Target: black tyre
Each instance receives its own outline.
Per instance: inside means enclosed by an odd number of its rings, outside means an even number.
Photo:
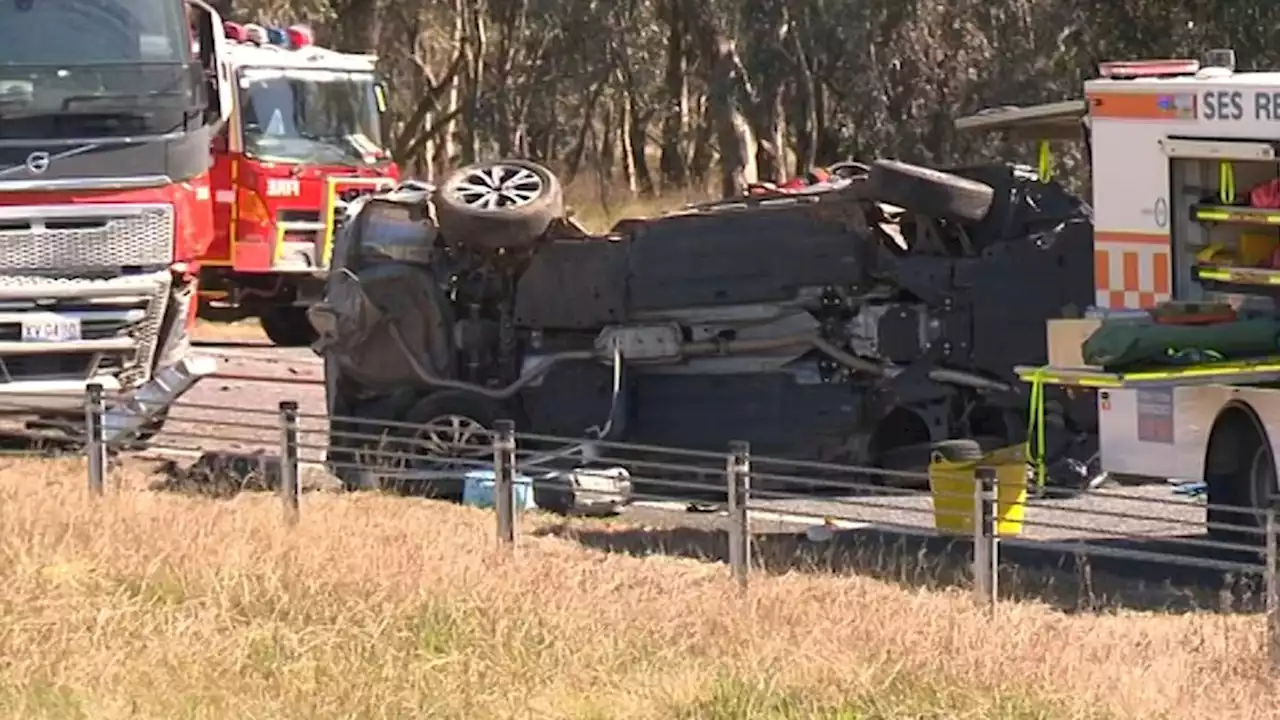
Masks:
[[[317,333],[307,317],[305,307],[297,306],[280,306],[270,308],[262,312],[259,319],[262,329],[272,343],[281,347],[303,347],[312,344],[317,338]]]
[[[930,216],[976,222],[983,220],[991,209],[994,199],[994,189],[983,183],[936,170],[892,160],[877,160],[872,165],[868,176],[866,193],[871,198],[915,212]]]
[[[1215,422],[1207,449],[1204,476],[1209,504],[1206,513],[1208,535],[1217,541],[1248,547],[1262,545],[1266,537],[1258,532],[1265,526],[1264,512],[1277,490],[1276,462],[1265,429],[1253,410],[1240,406],[1234,406],[1223,412]]]
[[[206,300],[200,300],[198,306],[198,317],[208,322],[219,323],[234,323],[252,316],[245,312],[242,308],[236,307],[215,306]]]
[[[448,240],[482,250],[518,249],[530,245],[543,236],[552,222],[564,215],[563,190],[555,175],[539,164],[521,160],[502,160],[473,165],[457,170],[446,178],[434,197],[438,225],[443,236]]]
[[[977,461],[983,457],[983,449],[981,444],[978,440],[962,439],[960,440],[950,440],[934,443],[932,449],[946,461],[953,462]]]
[[[849,179],[865,177],[869,174],[870,170],[869,166],[859,162],[850,160],[836,163],[825,169],[833,176],[840,178]]]
[[[1205,478],[1208,484],[1208,502],[1212,507],[1207,509],[1206,518],[1209,524],[1209,535],[1218,541],[1243,546],[1263,545],[1266,534],[1258,534],[1265,526],[1263,514],[1276,485],[1276,464],[1269,446],[1261,442],[1251,446],[1240,459],[1240,471],[1232,475]]]
[[[939,442],[915,443],[887,449],[880,455],[877,464],[880,469],[897,472],[921,474],[917,478],[892,475],[882,476],[884,484],[895,487],[927,487],[928,481],[924,475],[928,470],[932,458],[936,453],[949,462],[975,461],[981,459],[983,452],[981,445],[975,440],[948,440]]]
[[[400,443],[406,456],[409,481],[401,490],[438,498],[460,501],[463,493],[464,475],[470,471],[488,467],[493,458],[491,433],[497,421],[508,415],[501,403],[471,392],[448,390],[433,393],[419,400],[404,416],[404,422],[416,427],[400,429]]]

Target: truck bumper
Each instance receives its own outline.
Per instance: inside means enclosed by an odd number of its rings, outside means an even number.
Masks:
[[[175,291],[174,274],[166,270],[104,279],[0,276],[0,397],[8,405],[19,405],[27,395],[44,396],[53,403],[62,395],[78,399],[89,384],[100,383],[107,391],[128,393],[149,381],[158,362],[162,343],[169,345],[175,331],[185,333],[185,317],[174,317],[185,308],[172,307],[184,297]]]
[[[13,382],[0,384],[0,414],[7,415],[50,414],[64,414],[84,411],[86,392],[89,385],[99,383],[103,386],[104,392],[110,394],[118,393],[120,389],[118,380],[110,376],[104,376],[85,381],[61,380]]]

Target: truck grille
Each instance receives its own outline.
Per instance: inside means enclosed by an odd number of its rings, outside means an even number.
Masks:
[[[0,353],[0,385],[31,381],[87,381],[94,377],[115,376],[123,389],[135,387],[149,379],[158,348],[163,321],[170,295],[171,276],[167,271],[99,280],[75,279],[50,279],[27,276],[0,276],[0,343],[22,347],[22,319],[41,312],[79,319],[83,344],[68,342],[65,350],[28,354],[20,352]],[[118,348],[108,349],[84,347],[83,343],[112,339],[129,340]]]
[[[0,271],[53,272],[60,274],[92,273],[130,268],[165,268],[172,262],[175,233],[174,210],[172,206],[155,204],[0,206]]]

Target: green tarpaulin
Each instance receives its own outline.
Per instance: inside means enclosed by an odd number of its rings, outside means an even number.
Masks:
[[[1111,370],[1133,369],[1137,367],[1183,365],[1215,361],[1271,356],[1280,351],[1280,320],[1268,318],[1202,325],[1173,325],[1121,320],[1104,322],[1082,345],[1082,356],[1085,363]]]

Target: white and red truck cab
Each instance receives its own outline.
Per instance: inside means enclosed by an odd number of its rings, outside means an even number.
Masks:
[[[0,396],[4,415],[60,416],[82,410],[86,388],[94,384],[134,400],[135,424],[158,418],[165,406],[211,367],[189,354],[189,332],[195,320],[196,264],[213,235],[209,143],[229,115],[230,92],[218,61],[225,45],[218,13],[200,0],[1,0],[0,5]]]
[[[206,318],[228,320],[258,316],[268,337],[278,345],[305,345],[312,341],[313,333],[304,310],[322,294],[333,238],[346,203],[361,194],[393,186],[400,174],[382,140],[386,103],[374,56],[343,53],[315,46],[310,30],[302,26],[279,28],[225,23],[227,69],[235,90],[229,124],[213,141],[214,240],[201,259],[201,312]]]

